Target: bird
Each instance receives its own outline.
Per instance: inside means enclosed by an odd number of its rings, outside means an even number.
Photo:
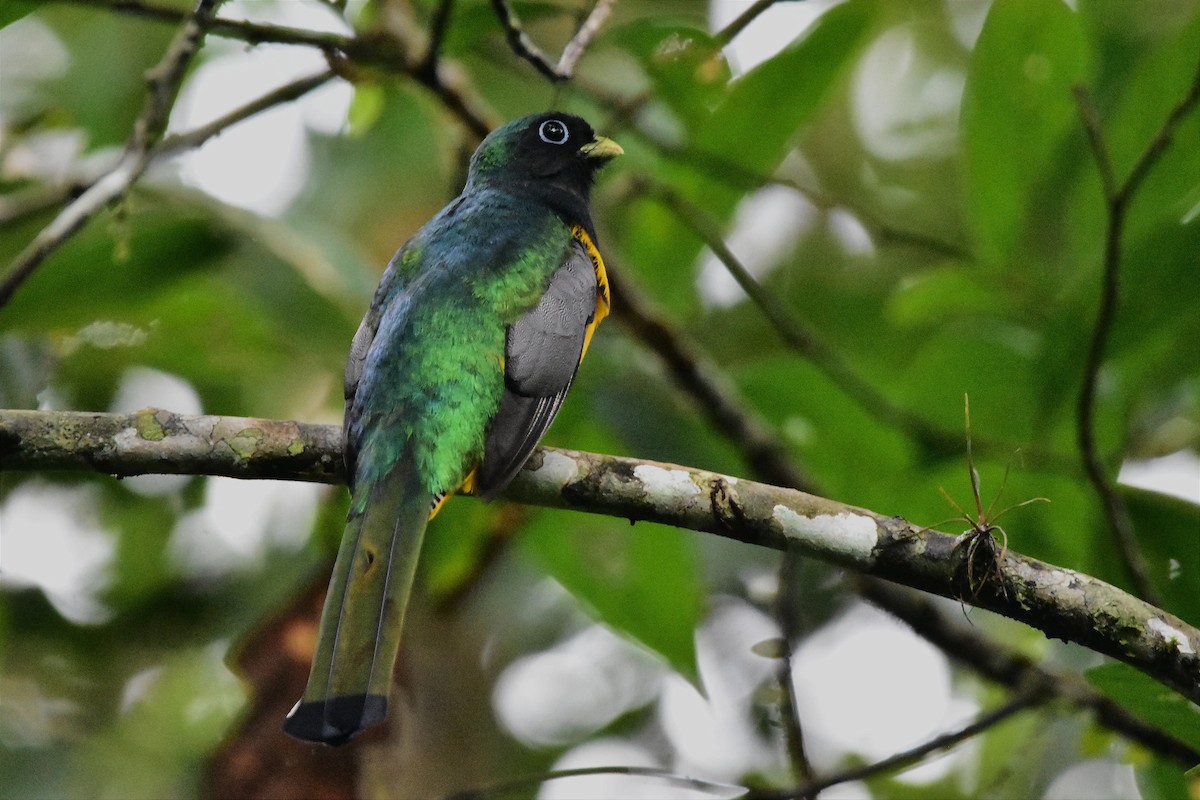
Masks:
[[[614,140],[599,135],[579,116],[553,111],[512,120],[488,134],[471,156],[464,190],[419,230],[393,255],[352,342],[345,370],[344,458],[351,496],[347,520],[321,616],[316,648],[306,689],[284,721],[284,732],[302,741],[339,745],[386,718],[389,690],[426,525],[455,491],[468,491],[486,500],[496,497],[518,473],[560,409],[599,322],[608,314],[612,300],[590,210],[590,194],[597,170],[624,151]]]

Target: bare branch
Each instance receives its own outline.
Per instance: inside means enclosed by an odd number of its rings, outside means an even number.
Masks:
[[[1200,762],[1200,752],[1136,717],[1101,693],[1080,676],[1058,672],[1033,662],[1027,656],[988,637],[978,628],[949,617],[927,596],[881,580],[862,576],[853,576],[852,583],[860,596],[909,625],[916,633],[939,648],[953,661],[970,668],[990,680],[1013,689],[1041,686],[1063,700],[1095,715],[1097,722],[1131,740],[1188,768]]]
[[[950,598],[966,597],[962,556],[955,551],[955,537],[917,527],[904,520],[792,490],[673,465],[566,450],[538,449],[503,496],[517,502],[662,523],[780,550],[792,550],[860,572]],[[0,470],[80,469],[119,475],[150,473],[209,474],[334,482],[341,478],[340,428],[290,422],[217,417],[188,417],[150,409],[131,415],[66,412],[0,411]],[[1009,549],[997,562],[1002,581],[990,581],[970,597],[970,602],[1130,664],[1194,701],[1200,700],[1200,632],[1183,621],[1093,577],[1026,557]]]
[[[597,0],[596,4],[575,35],[564,47],[556,70],[561,74],[570,77],[574,72],[576,65],[611,14],[617,0]]]
[[[199,147],[211,138],[247,119],[269,109],[295,100],[318,88],[336,76],[332,70],[326,70],[319,73],[293,81],[259,97],[207,124],[193,130],[169,136],[160,143],[153,153],[155,157],[169,155],[182,150]]]
[[[835,785],[901,770],[923,762],[931,755],[949,750],[967,739],[983,732],[1021,711],[1043,702],[1047,698],[1039,693],[1026,692],[1017,695],[1004,704],[979,716],[973,721],[957,730],[933,738],[922,744],[874,763],[846,770],[793,788],[764,790],[752,790],[744,796],[748,800],[785,800],[798,797],[815,797],[820,791]]]
[[[436,79],[437,71],[437,66],[447,31],[455,0],[441,0],[435,10],[430,22],[429,38],[425,55],[417,69],[418,73]]]
[[[715,39],[723,45],[727,45],[747,27],[764,12],[780,0],[757,0],[751,6],[715,35]]]
[[[524,30],[519,19],[506,0],[492,0],[493,7],[505,31],[507,41],[515,54],[529,63],[540,73],[552,82],[559,83],[570,79],[578,62],[611,13],[616,0],[598,0],[590,13],[564,48],[556,66],[550,59],[533,41]]]
[[[215,19],[209,32],[214,35],[245,41],[251,44],[272,43],[314,47],[326,53],[338,53],[356,64],[375,66],[409,77],[433,93],[452,114],[477,138],[482,138],[500,123],[498,115],[482,106],[478,98],[469,92],[462,79],[441,69],[429,70],[423,62],[409,59],[407,44],[386,33],[358,36],[351,36],[309,30],[286,26],[234,20]],[[178,21],[183,17],[177,9],[138,0],[51,0],[57,2],[98,7],[164,22]]]
[[[540,73],[553,82],[563,81],[567,78],[559,74],[550,60],[525,32],[514,12],[505,0],[491,0],[498,18],[505,31],[507,41],[515,54],[529,63]]]
[[[453,793],[447,796],[444,800],[482,800],[493,797],[502,797],[534,789],[549,781],[577,777],[601,775],[621,775],[659,778],[667,782],[697,790],[715,792],[726,792],[730,790],[744,790],[743,786],[708,780],[680,774],[659,768],[630,766],[603,766],[552,771],[531,776],[507,780],[480,787]]]
[[[148,95],[142,112],[135,124],[133,133],[122,157],[113,169],[101,177],[57,215],[16,258],[0,286],[0,310],[4,307],[21,284],[59,247],[105,206],[123,196],[144,172],[151,159],[151,150],[162,136],[186,69],[197,52],[222,0],[200,0],[170,45],[162,60],[147,73]]]
[[[823,341],[787,308],[761,286],[726,245],[715,222],[706,214],[669,188],[658,184],[643,184],[641,188],[669,209],[709,247],[789,346],[814,364],[834,383],[874,416],[889,425],[908,433],[935,451],[950,452],[957,448],[958,440],[931,425],[914,413],[894,404],[857,373],[835,350]]]
[[[862,597],[908,624],[916,633],[945,652],[949,658],[1002,685],[1015,689],[1039,683],[1063,700],[1095,715],[1098,723],[1189,768],[1200,760],[1200,753],[1130,714],[1077,676],[1057,673],[1034,663],[1025,656],[983,634],[978,628],[958,624],[921,593],[879,580],[852,575],[851,587]],[[662,359],[680,389],[695,400],[716,430],[740,451],[755,475],[765,481],[814,493],[813,486],[764,421],[758,418],[716,365],[710,361],[643,298],[627,277],[615,268],[610,257],[608,267],[616,318]]]
[[[1078,109],[1103,183],[1107,212],[1101,297],[1085,362],[1083,379],[1077,403],[1077,440],[1087,476],[1102,503],[1116,543],[1137,592],[1149,602],[1160,602],[1161,595],[1151,579],[1148,566],[1140,551],[1129,510],[1117,491],[1099,450],[1095,434],[1095,412],[1097,388],[1109,336],[1117,314],[1120,292],[1119,282],[1123,230],[1130,202],[1150,170],[1166,150],[1183,120],[1200,102],[1200,70],[1199,66],[1188,91],[1172,109],[1149,144],[1139,157],[1124,182],[1117,185],[1105,138],[1094,106],[1086,89],[1080,85],[1075,88]]]
[[[816,776],[805,749],[803,727],[795,689],[793,665],[798,636],[797,612],[801,583],[800,577],[801,555],[792,551],[785,551],[781,556],[778,575],[778,588],[774,612],[780,627],[782,648],[776,669],[776,681],[781,691],[780,708],[785,750],[791,767],[793,780],[799,783],[808,783]],[[816,797],[815,792],[803,797]]]

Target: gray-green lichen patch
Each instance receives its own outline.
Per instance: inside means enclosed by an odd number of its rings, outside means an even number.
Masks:
[[[166,434],[156,415],[156,409],[148,408],[137,413],[134,417],[134,426],[140,438],[149,441],[160,441],[164,439]]]
[[[233,437],[227,437],[223,440],[240,459],[247,460],[253,456],[263,438],[263,433],[261,429],[256,427],[249,427],[239,430]]]

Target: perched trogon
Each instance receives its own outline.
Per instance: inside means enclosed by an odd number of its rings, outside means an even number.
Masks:
[[[595,171],[623,150],[576,116],[554,112],[513,120],[487,136],[472,157],[465,189],[406,243],[392,259],[352,343],[345,374],[344,456],[352,494],[347,522],[322,613],[316,650],[306,691],[285,720],[284,731],[302,740],[338,745],[384,719],[402,625],[426,525],[447,497],[461,488],[487,499],[499,493],[517,474],[560,408],[597,324],[608,313],[610,297],[588,204]]]

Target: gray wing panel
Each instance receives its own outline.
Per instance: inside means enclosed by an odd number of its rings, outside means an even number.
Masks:
[[[595,312],[597,282],[593,264],[582,246],[575,242],[566,261],[555,273],[538,305],[509,327],[506,340],[505,389],[501,404],[487,435],[484,457],[475,477],[475,491],[486,499],[500,492],[519,471],[559,410],[573,379],[581,358],[587,326]]]

